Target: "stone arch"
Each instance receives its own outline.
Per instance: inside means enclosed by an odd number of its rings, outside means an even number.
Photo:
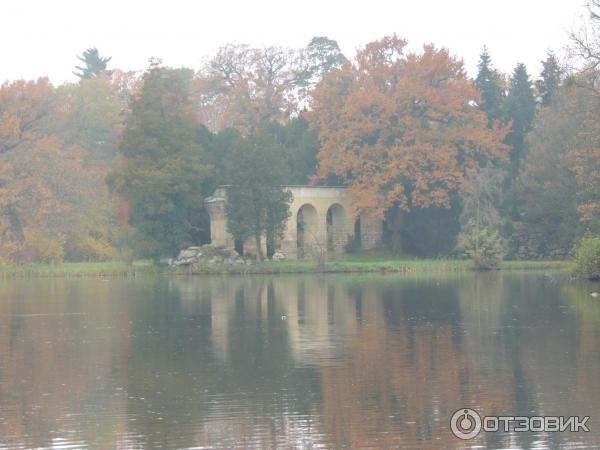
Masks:
[[[348,237],[347,229],[348,217],[345,209],[340,203],[334,203],[328,208],[326,216],[326,234],[327,250],[328,254],[339,255],[343,253]]]
[[[318,227],[317,210],[312,204],[306,203],[301,206],[298,210],[296,217],[297,243],[297,250],[298,258],[301,259],[312,256],[312,254],[316,249],[318,242]]]

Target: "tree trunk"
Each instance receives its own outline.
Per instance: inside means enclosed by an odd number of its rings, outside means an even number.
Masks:
[[[258,262],[262,261],[264,257],[262,253],[261,237],[260,233],[255,235],[256,249],[256,259]]]

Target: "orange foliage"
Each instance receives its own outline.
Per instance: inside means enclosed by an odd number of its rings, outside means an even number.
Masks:
[[[130,101],[132,97],[138,94],[142,86],[142,78],[140,73],[135,71],[123,71],[118,69],[112,70],[111,79],[111,83],[116,94],[120,102],[122,108],[124,112],[128,112]]]
[[[64,137],[64,130],[75,111],[68,97],[60,97],[47,79],[40,79],[36,81],[17,81],[0,86],[0,177],[0,257],[4,259],[23,261],[32,259],[35,249],[27,249],[27,235],[35,234],[43,240],[57,238],[73,219],[67,214],[83,201],[96,195],[94,186],[103,183],[105,168],[97,164],[86,164],[87,149],[75,143],[67,143]]]
[[[219,49],[217,53],[196,76],[194,82],[194,100],[201,122],[214,132],[231,126],[244,133],[266,122],[287,120],[295,109],[298,103],[296,82],[300,68],[300,56],[294,51],[278,47],[252,48],[245,45],[235,45],[231,44]]]
[[[488,414],[495,410],[509,411],[515,407],[507,394],[514,381],[510,373],[503,372],[486,375],[481,373],[476,364],[453,339],[451,326],[440,326],[433,334],[430,327],[416,327],[411,331],[391,333],[385,326],[368,324],[359,329],[353,343],[352,352],[346,364],[338,367],[325,367],[321,369],[321,382],[323,430],[336,448],[406,448],[437,449],[447,448],[452,439],[448,419],[460,405],[477,404],[480,411]],[[474,442],[482,443],[483,435]]]
[[[406,42],[395,35],[369,44],[357,53],[354,63],[347,62],[340,70],[332,70],[314,91],[312,102],[313,110],[308,115],[311,125],[319,131],[321,149],[318,157],[319,167],[315,180],[324,180],[333,175],[350,189],[358,210],[380,216],[395,203],[406,210],[414,207],[449,206],[450,194],[465,185],[465,169],[480,164],[487,158],[505,159],[509,148],[502,142],[508,130],[497,125],[488,129],[486,114],[477,107],[479,92],[465,74],[462,61],[449,55],[448,50],[427,45],[420,54],[404,52]]]

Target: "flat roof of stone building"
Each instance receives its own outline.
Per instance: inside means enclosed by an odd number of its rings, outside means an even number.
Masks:
[[[344,186],[329,186],[307,185],[285,185],[281,187],[292,188],[308,188],[329,189],[346,189],[346,187]],[[218,185],[217,189],[230,187],[232,185]]]

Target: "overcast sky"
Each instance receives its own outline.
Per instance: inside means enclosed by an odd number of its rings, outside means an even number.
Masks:
[[[559,52],[568,42],[567,33],[579,24],[584,13],[583,0],[369,0],[357,1],[303,0],[299,1],[271,0],[170,0],[166,1],[144,0],[2,0],[0,8],[3,20],[0,29],[0,81],[49,75],[54,84],[76,79],[71,72],[77,63],[76,56],[88,47],[97,46],[102,55],[112,56],[110,68],[144,69],[150,56],[160,57],[166,65],[196,68],[220,46],[228,42],[295,47],[304,47],[313,36],[327,36],[337,40],[346,55],[352,55],[357,47],[388,34],[395,33],[408,39],[411,49],[430,42],[449,48],[452,53],[463,58],[469,73],[474,74],[480,50],[486,44],[497,68],[509,73],[517,62],[525,62],[533,76],[538,74],[541,60],[550,48]]]

